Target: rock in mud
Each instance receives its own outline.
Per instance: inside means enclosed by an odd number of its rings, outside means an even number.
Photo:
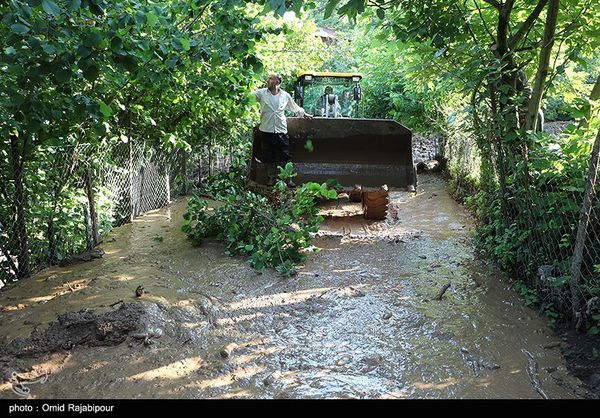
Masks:
[[[429,172],[437,172],[441,171],[442,167],[442,165],[439,160],[432,159],[427,161],[423,161],[417,164],[417,171],[418,173]]]
[[[270,386],[271,385],[275,382],[275,378],[273,375],[273,373],[271,373],[263,380],[263,384],[266,386]]]
[[[208,300],[204,298],[200,298],[196,303],[197,306],[201,313],[206,316],[207,320],[211,325],[216,326],[216,322],[218,318],[218,308],[214,305]]]

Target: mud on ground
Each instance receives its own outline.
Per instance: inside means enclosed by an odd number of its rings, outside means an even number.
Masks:
[[[504,275],[476,253],[470,241],[471,219],[446,193],[443,180],[423,174],[417,193],[393,192],[389,216],[385,222],[363,221],[359,206],[340,202],[322,208],[327,217],[314,243],[321,251],[310,255],[296,277],[285,279],[272,272],[257,274],[242,257],[225,257],[223,244],[211,241],[194,248],[179,229],[186,203],[183,199],[114,230],[101,246],[105,257],[85,263],[49,269],[0,293],[0,361],[5,379],[0,391],[3,398],[20,398],[15,389],[29,388],[30,398],[417,398],[578,398],[595,396],[568,371],[561,349],[564,344],[537,313],[523,306]],[[134,292],[139,285],[148,292],[137,299]],[[450,282],[440,301],[434,298]]]

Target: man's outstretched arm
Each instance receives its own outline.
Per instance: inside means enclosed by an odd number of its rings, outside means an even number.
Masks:
[[[303,108],[297,105],[291,97],[292,96],[288,96],[288,101],[286,105],[286,109],[289,110],[299,117],[303,117],[306,119],[312,119],[312,115],[307,114]]]

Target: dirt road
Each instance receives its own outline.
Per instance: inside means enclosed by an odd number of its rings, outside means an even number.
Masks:
[[[104,258],[69,267],[49,269],[0,293],[0,336],[5,344],[17,337],[27,337],[36,328],[39,336],[59,314],[87,309],[99,314],[116,311],[124,303],[142,303],[142,336],[131,334],[122,344],[90,347],[70,340],[55,352],[15,360],[5,352],[0,354],[0,364],[9,380],[0,386],[1,398],[19,398],[12,389],[16,380],[33,379],[49,372],[47,381],[28,384],[30,398],[245,398],[579,398],[587,395],[580,381],[568,374],[560,349],[561,342],[534,311],[523,306],[504,275],[484,259],[477,256],[469,237],[473,224],[468,214],[447,195],[442,179],[421,175],[417,195],[395,192],[387,222],[369,222],[354,214],[357,207],[336,204],[322,210],[329,214],[314,244],[322,250],[310,256],[295,278],[285,279],[272,272],[257,275],[242,258],[224,256],[224,246],[214,241],[194,249],[179,229],[186,200],[178,200],[166,208],[148,214],[104,237]],[[140,284],[148,293],[137,299],[133,293]],[[451,284],[439,301],[434,299],[446,284]]]

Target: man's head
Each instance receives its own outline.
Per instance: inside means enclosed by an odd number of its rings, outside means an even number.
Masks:
[[[273,89],[280,85],[282,81],[282,77],[278,74],[277,73],[273,73],[271,74],[270,74],[267,80],[267,86],[269,89]]]

